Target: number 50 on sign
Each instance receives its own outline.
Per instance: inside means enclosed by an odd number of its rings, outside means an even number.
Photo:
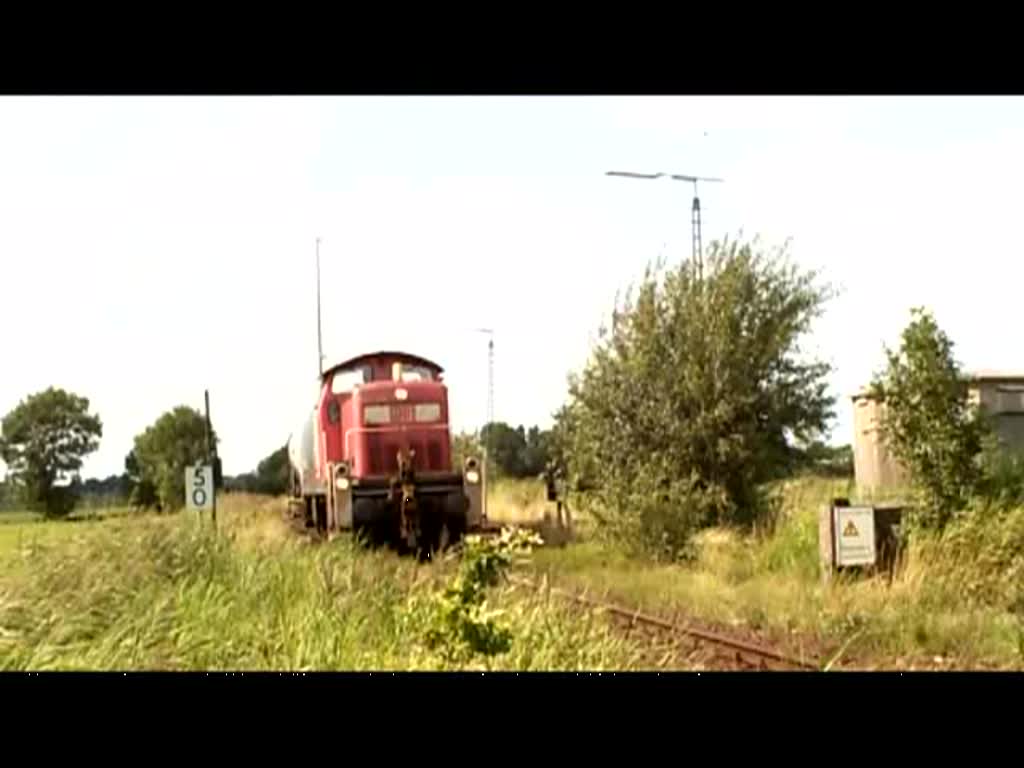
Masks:
[[[209,464],[186,468],[185,476],[186,484],[186,497],[188,509],[203,511],[212,509],[214,490],[213,473],[212,468]]]

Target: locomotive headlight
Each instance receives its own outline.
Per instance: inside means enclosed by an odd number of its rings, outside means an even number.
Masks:
[[[466,472],[466,480],[471,484],[477,484],[480,479],[479,473],[474,469],[472,469]]]
[[[336,488],[341,491],[346,491],[349,487],[349,479],[346,477],[338,477],[336,480]]]

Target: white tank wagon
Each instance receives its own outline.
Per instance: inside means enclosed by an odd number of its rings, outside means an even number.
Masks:
[[[326,494],[326,484],[317,476],[318,454],[316,419],[317,413],[315,408],[307,414],[298,427],[289,437],[287,445],[291,474],[292,496],[300,498],[316,495]]]

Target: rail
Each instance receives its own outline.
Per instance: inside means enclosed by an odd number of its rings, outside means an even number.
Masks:
[[[771,648],[692,626],[679,624],[626,607],[612,603],[592,599],[574,592],[545,584],[539,584],[529,579],[507,576],[510,583],[537,591],[545,591],[589,608],[603,611],[619,618],[629,620],[631,625],[641,624],[677,636],[686,636],[710,645],[728,649],[734,653],[732,660],[742,667],[764,669],[768,668],[767,662],[806,671],[820,671],[821,665],[798,659]]]
[[[674,636],[685,636],[714,648],[729,650],[732,654],[729,660],[741,668],[767,670],[770,663],[777,668],[805,671],[819,671],[829,668],[832,664],[825,665],[813,659],[797,658],[775,649],[691,625],[681,624],[648,614],[636,609],[605,601],[596,600],[574,592],[547,584],[540,584],[530,579],[509,575],[505,575],[506,582],[537,592],[543,591],[594,610],[600,610],[619,619],[628,621],[631,626],[643,625]],[[497,534],[501,529],[500,525],[487,520],[480,533],[484,535]],[[322,538],[313,531],[300,531],[312,541],[318,541]]]

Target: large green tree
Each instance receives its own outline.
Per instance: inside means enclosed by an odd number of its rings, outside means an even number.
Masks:
[[[522,424],[515,428],[503,421],[486,424],[481,431],[480,443],[490,449],[492,466],[496,476],[521,478],[538,476],[543,470],[550,456],[550,432],[540,430],[536,425],[526,430]]]
[[[873,394],[885,404],[881,423],[882,435],[895,455],[909,471],[913,482],[922,495],[922,504],[915,510],[914,521],[919,527],[942,530],[953,515],[967,506],[972,496],[981,490],[985,481],[984,451],[990,430],[983,413],[969,402],[967,383],[953,354],[954,345],[927,310],[915,307],[897,350],[885,349],[887,367],[872,381]]]
[[[125,474],[129,488],[129,503],[134,507],[142,509],[152,508],[158,505],[159,500],[152,475],[145,477],[135,452],[133,449],[125,458]]]
[[[256,474],[258,492],[277,495],[285,493],[289,487],[290,467],[287,445],[281,447],[258,463]]]
[[[605,533],[648,552],[673,556],[684,554],[694,531],[716,524],[750,525],[765,519],[769,509],[762,485],[791,466],[795,447],[825,435],[835,402],[827,393],[828,364],[804,356],[799,344],[832,293],[812,271],[803,271],[790,262],[784,248],[765,252],[758,243],[711,243],[702,271],[686,260],[673,270],[650,267],[637,288],[618,306],[582,374],[570,376],[569,402],[558,414],[551,448],[556,459],[567,464],[573,486],[589,490],[581,499]]]
[[[529,477],[536,477],[542,473],[552,457],[552,434],[550,430],[541,430],[538,426],[533,426],[527,432],[522,457],[522,467],[523,475]]]
[[[195,409],[185,406],[179,406],[161,416],[156,422],[135,438],[133,450],[126,459],[126,469],[134,482],[133,502],[140,507],[159,506],[162,510],[175,511],[185,505],[185,468],[207,460],[205,437],[206,425],[204,417]],[[217,435],[211,431],[211,445],[216,445]]]
[[[58,388],[50,387],[23,400],[3,418],[0,434],[0,456],[8,466],[10,476],[19,489],[22,503],[51,517],[65,515],[73,509],[77,497],[69,484],[82,465],[83,458],[97,449],[102,433],[102,423],[97,415],[89,413],[89,399]]]
[[[499,476],[519,477],[523,475],[522,460],[526,445],[525,432],[521,426],[517,429],[504,422],[487,423],[481,431],[481,442],[490,454],[489,458],[494,476]]]

